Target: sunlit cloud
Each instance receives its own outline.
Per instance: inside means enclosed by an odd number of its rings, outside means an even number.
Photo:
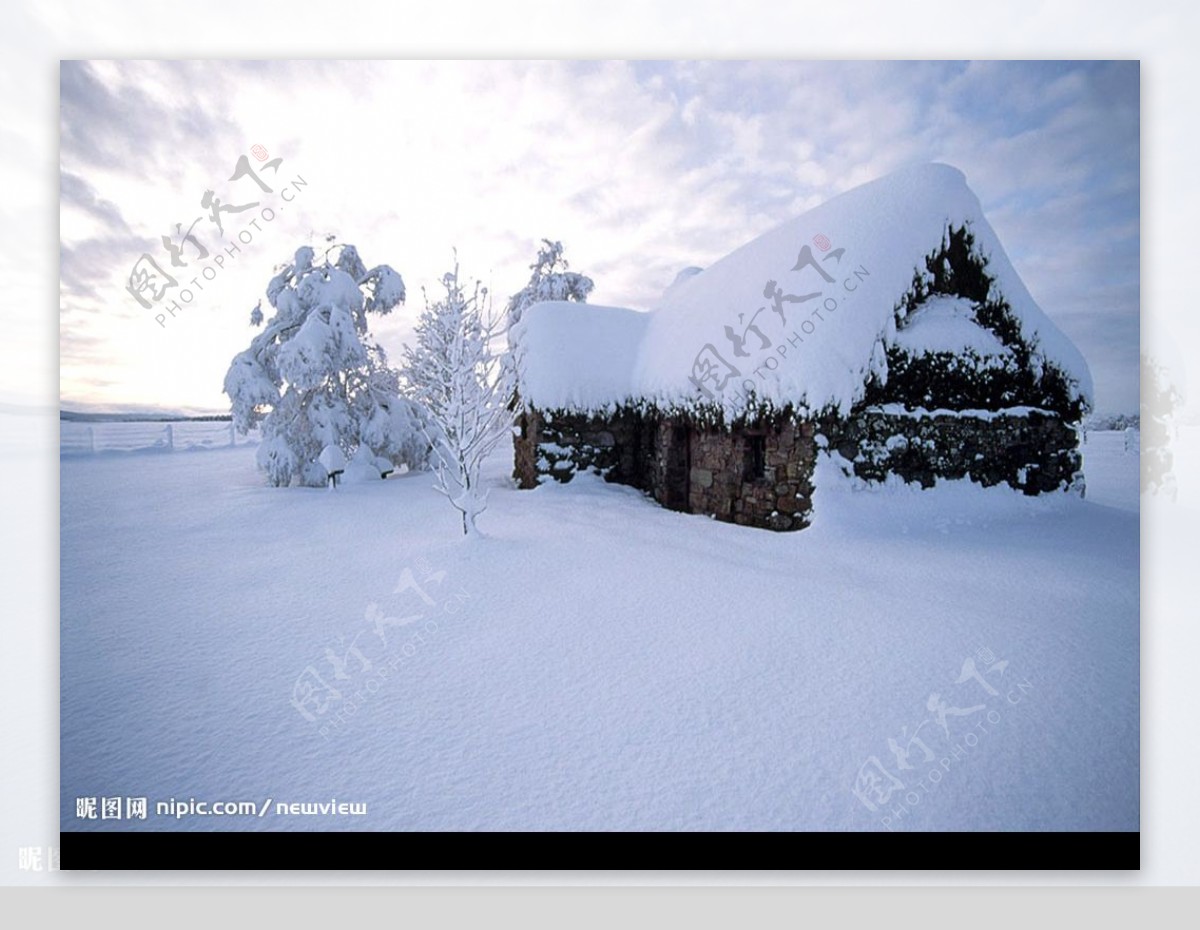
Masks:
[[[299,246],[331,235],[356,244],[368,263],[392,263],[409,284],[409,305],[375,327],[394,357],[410,333],[425,285],[436,283],[457,248],[464,274],[482,278],[499,300],[523,285],[540,237],[561,239],[573,266],[596,279],[594,302],[648,308],[685,265],[708,265],[755,236],[850,187],[912,162],[942,160],[962,168],[1036,299],[1078,343],[1094,369],[1101,409],[1133,410],[1137,404],[1139,143],[1137,63],[605,62],[79,62],[62,66],[62,390],[64,403],[224,408],[221,381],[229,360],[253,335],[246,320],[277,265]],[[257,143],[282,160],[269,184],[304,178],[302,193],[237,252],[179,316],[162,326],[125,291],[131,267],[144,251],[167,261],[160,239],[200,217],[195,233],[212,253],[226,247],[200,203],[207,189],[232,202],[258,195],[246,178],[230,182],[236,160]]]

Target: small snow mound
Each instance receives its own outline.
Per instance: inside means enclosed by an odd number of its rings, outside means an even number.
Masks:
[[[661,299],[665,299],[670,295],[681,285],[688,280],[702,273],[704,269],[697,266],[690,266],[681,270],[676,276],[668,287],[663,290]]]
[[[341,449],[335,445],[327,445],[322,451],[318,460],[328,475],[340,471],[344,471],[346,467],[346,459]]]
[[[342,478],[342,483],[366,483],[380,481],[385,471],[390,471],[393,467],[388,460],[376,457],[370,450],[364,447],[360,447],[345,466]]]
[[[907,319],[903,328],[897,331],[894,342],[895,346],[914,356],[930,353],[947,353],[960,354],[970,349],[982,357],[994,356],[1011,357],[1012,353],[992,332],[979,325],[975,316],[975,305],[965,298],[936,295],[929,298]]]

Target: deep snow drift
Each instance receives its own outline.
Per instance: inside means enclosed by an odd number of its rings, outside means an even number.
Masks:
[[[158,455],[106,455],[62,460],[62,829],[307,830],[649,829],[1022,830],[1138,829],[1138,462],[1111,433],[1091,435],[1084,448],[1088,499],[955,484],[924,492],[904,487],[859,492],[823,476],[813,528],[778,535],[663,510],[637,492],[587,476],[527,492],[512,489],[506,455],[490,461],[491,507],[479,520],[486,539],[462,541],[457,516],[420,473],[325,490],[265,488],[250,448]],[[366,816],[157,816],[156,801],[365,802]],[[147,797],[145,821],[79,819],[76,798]]]

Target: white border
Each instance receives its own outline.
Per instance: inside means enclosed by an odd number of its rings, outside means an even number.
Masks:
[[[1180,341],[1185,357],[1195,299],[1190,279],[1196,259],[1197,184],[1192,174],[1197,146],[1195,91],[1200,79],[1194,45],[1200,13],[1185,3],[1007,2],[984,6],[950,2],[843,2],[817,5],[699,0],[653,6],[616,0],[603,4],[462,2],[409,9],[388,2],[327,4],[215,0],[199,6],[142,1],[35,6],[24,1],[6,6],[3,64],[9,115],[3,127],[23,142],[0,153],[4,249],[0,250],[7,349],[0,349],[0,455],[7,464],[0,587],[6,618],[2,673],[7,717],[0,763],[0,883],[45,882],[47,876],[16,872],[16,847],[57,841],[57,711],[58,498],[57,477],[57,98],[58,58],[108,57],[492,57],[1137,58],[1143,61],[1143,342]],[[1154,507],[1143,512],[1143,870],[1139,873],[750,873],[570,873],[567,883],[904,884],[1195,884],[1200,876],[1200,814],[1195,717],[1200,639],[1189,573],[1170,555],[1193,550],[1195,518],[1180,508]],[[322,873],[92,875],[107,884],[399,883],[394,875]],[[563,882],[552,873],[437,873],[411,874],[405,884]]]

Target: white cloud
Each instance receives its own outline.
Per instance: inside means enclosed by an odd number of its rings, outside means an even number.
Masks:
[[[410,305],[378,329],[394,353],[411,328],[423,283],[434,283],[458,248],[464,272],[484,279],[499,297],[520,288],[540,237],[561,238],[574,267],[597,278],[594,301],[647,306],[686,264],[706,264],[823,199],[912,161],[949,160],[965,170],[1035,294],[1075,294],[1071,313],[1086,303],[1104,228],[1128,230],[1136,218],[1103,208],[1101,192],[1123,177],[1137,178],[1136,89],[1119,97],[1115,121],[1111,89],[1129,81],[1119,68],[982,63],[642,62],[404,62],[172,63],[104,63],[64,72],[62,169],[91,187],[91,198],[64,190],[62,234],[64,250],[63,395],[69,400],[223,406],[219,385],[229,359],[251,336],[245,318],[277,264],[309,236],[331,232],[358,245],[367,261],[393,263],[410,285]],[[181,318],[162,329],[122,291],[135,244],[152,251],[161,235],[202,212],[198,199],[207,188],[232,198],[256,193],[247,181],[227,182],[236,158],[256,142],[284,158],[280,178],[302,175],[310,184]],[[1136,331],[1137,307],[1110,301],[1104,313]],[[1049,264],[1047,243],[1054,237],[1079,243],[1059,264]],[[100,228],[104,201],[128,224],[128,232]]]

